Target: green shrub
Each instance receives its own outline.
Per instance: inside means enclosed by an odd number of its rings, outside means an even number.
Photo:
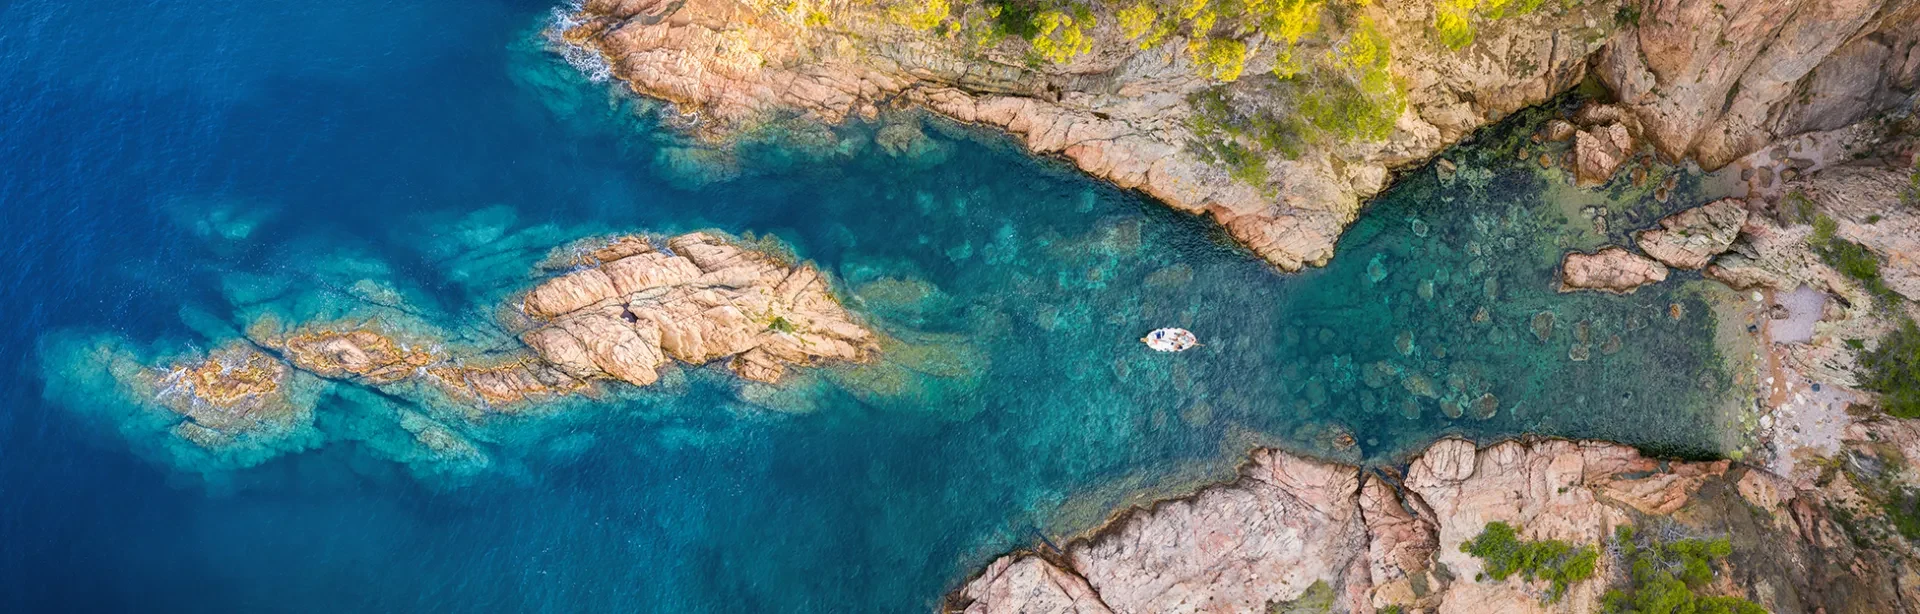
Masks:
[[[1920,418],[1920,328],[1909,318],[1896,331],[1883,338],[1874,350],[1860,354],[1860,376],[1864,387],[1881,395],[1883,409],[1892,415],[1904,418]]]
[[[1472,21],[1475,16],[1493,20],[1530,13],[1538,9],[1544,0],[1434,0],[1434,29],[1441,43],[1454,50],[1459,50],[1471,44],[1476,36]]]
[[[1622,562],[1629,568],[1625,584],[1607,591],[1602,600],[1603,611],[1624,614],[1765,614],[1765,610],[1747,599],[1697,594],[1697,590],[1712,582],[1714,575],[1714,564],[1732,553],[1731,543],[1725,538],[1707,540],[1686,538],[1667,544],[1652,534],[1638,539],[1634,527],[1623,525],[1616,529],[1615,539],[1622,553]]]
[[[1910,541],[1920,541],[1920,494],[1908,488],[1898,488],[1888,496],[1883,504],[1883,509],[1889,521],[1899,534]]]
[[[1055,64],[1063,64],[1091,51],[1092,39],[1085,31],[1098,23],[1087,9],[1075,6],[1073,12],[1057,9],[1042,10],[1034,18],[1035,34],[1030,40],[1034,50],[1043,58]]]
[[[776,332],[787,333],[791,333],[796,331],[797,327],[790,321],[781,316],[774,316],[768,323],[768,329]]]
[[[1149,49],[1157,45],[1165,36],[1159,25],[1160,15],[1154,4],[1147,0],[1142,0],[1118,12],[1119,23],[1124,36],[1131,41],[1137,41],[1142,49]]]
[[[1244,109],[1230,103],[1226,87],[1215,87],[1189,95],[1188,103],[1193,112],[1188,125],[1197,139],[1187,148],[1203,161],[1225,167],[1231,177],[1256,187],[1264,187],[1269,177],[1266,162],[1276,154],[1289,159],[1298,157],[1303,139],[1301,125],[1291,117],[1276,119],[1253,109]]]
[[[1830,229],[1823,233],[1821,224],[1816,220],[1815,236],[1809,238],[1810,243],[1825,262],[1843,274],[1861,282],[1874,297],[1891,302],[1898,301],[1900,297],[1887,286],[1880,274],[1880,258],[1870,250],[1859,244],[1833,237]]]
[[[1474,39],[1475,33],[1471,23],[1472,11],[1478,0],[1436,0],[1435,5],[1434,27],[1440,42],[1451,49],[1458,50],[1470,45]]]
[[[917,30],[928,31],[942,24],[949,17],[950,7],[948,0],[910,0],[905,2],[899,2],[888,7],[887,15],[895,22]]]
[[[1245,43],[1236,39],[1214,38],[1200,44],[1194,54],[1194,61],[1198,66],[1202,77],[1223,82],[1237,81],[1244,69],[1247,49]]]
[[[1391,43],[1367,18],[1361,18],[1346,42],[1330,55],[1331,75],[1315,81],[1301,101],[1300,114],[1322,134],[1342,141],[1367,140],[1383,140],[1389,136],[1406,103],[1404,92],[1393,78],[1390,68],[1392,61]]]
[[[1801,190],[1795,189],[1788,192],[1782,199],[1782,206],[1784,210],[1792,212],[1795,217],[1790,220],[1799,223],[1814,223],[1817,219],[1817,211],[1816,206],[1812,199]]]
[[[1823,250],[1830,247],[1838,229],[1837,222],[1829,216],[1823,215],[1816,215],[1813,220],[1813,231],[1808,240],[1810,246],[1817,250]]]
[[[1902,200],[1909,205],[1916,206],[1920,206],[1920,158],[1917,158],[1914,164],[1914,168],[1910,175],[1909,184],[1902,192]]]
[[[1548,602],[1557,602],[1570,586],[1593,577],[1599,554],[1597,549],[1591,545],[1576,547],[1567,542],[1558,540],[1525,541],[1518,539],[1518,529],[1505,522],[1488,523],[1479,536],[1462,544],[1461,550],[1483,560],[1487,577],[1500,582],[1517,573],[1529,580],[1544,580],[1550,583]]]

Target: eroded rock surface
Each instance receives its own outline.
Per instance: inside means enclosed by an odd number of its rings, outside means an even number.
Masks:
[[[1632,154],[1634,141],[1626,126],[1617,121],[1603,125],[1578,131],[1574,135],[1574,165],[1576,184],[1582,187],[1595,187],[1607,183]]]
[[[1562,261],[1559,291],[1596,290],[1628,295],[1641,286],[1666,280],[1669,271],[1662,263],[1615,246],[1609,246],[1590,254],[1575,252],[1568,253]]]
[[[1741,199],[1727,198],[1677,213],[1660,220],[1660,227],[1635,233],[1635,243],[1648,255],[1670,267],[1691,270],[1703,268],[1715,257],[1729,249],[1746,222],[1748,213],[1745,203]]]
[[[1360,474],[1353,468],[1270,451],[1259,451],[1243,471],[1241,480],[1230,487],[1205,490],[1191,499],[1172,501],[1135,514],[1095,539],[1068,549],[1074,568],[1098,590],[1102,601],[1116,612],[1239,612],[1264,610],[1267,604],[1296,599],[1317,581],[1338,587],[1367,582],[1365,524],[1359,511]]]
[[[1637,26],[1621,31],[1599,52],[1594,70],[1615,93],[1619,103],[1639,118],[1646,138],[1669,159],[1696,158],[1706,168],[1717,168],[1784,136],[1848,125],[1902,101],[1913,92],[1920,75],[1920,55],[1916,55],[1916,41],[1920,39],[1920,2],[1909,0],[1745,0],[1710,2],[1694,0],[1656,0],[1638,5]]]
[[[1523,539],[1556,539],[1604,546],[1617,526],[1633,525],[1676,535],[1721,535],[1748,553],[1715,570],[1725,580],[1702,591],[1750,598],[1771,611],[1909,611],[1896,579],[1916,568],[1910,551],[1879,552],[1831,542],[1841,531],[1825,506],[1857,503],[1852,487],[1802,487],[1758,469],[1719,462],[1661,461],[1617,444],[1559,440],[1509,441],[1481,449],[1466,440],[1447,439],[1414,458],[1404,481],[1380,472],[1304,459],[1276,450],[1257,450],[1237,481],[1131,513],[1067,548],[1068,569],[1033,554],[1008,554],[949,598],[946,610],[980,614],[1004,612],[1265,612],[1299,598],[1315,585],[1332,589],[1334,612],[1376,612],[1393,605],[1410,612],[1596,612],[1621,559],[1603,553],[1596,579],[1574,585],[1556,604],[1544,600],[1544,583],[1476,578],[1483,563],[1460,548],[1493,521],[1519,526]],[[1868,425],[1877,431],[1903,428],[1895,423]],[[1838,582],[1846,591],[1827,591]]]
[[[180,416],[171,434],[211,452],[249,446],[312,426],[316,389],[325,379],[355,385],[348,394],[371,394],[362,386],[433,411],[394,408],[396,422],[441,462],[460,463],[464,471],[486,466],[487,458],[474,442],[447,423],[525,410],[544,402],[595,392],[598,383],[612,379],[643,387],[660,380],[659,368],[672,359],[695,365],[725,359],[733,372],[754,382],[777,382],[789,367],[833,361],[862,362],[878,351],[878,338],[837,302],[827,281],[809,264],[793,264],[736,240],[709,233],[691,233],[664,240],[662,249],[640,235],[594,240],[561,251],[548,263],[555,274],[521,295],[502,331],[491,331],[505,347],[472,347],[392,303],[374,303],[365,317],[288,322],[272,312],[252,316],[244,335],[208,354],[180,357],[162,367],[150,367],[103,345],[109,372],[136,402],[154,404]],[[522,329],[523,347],[504,333]],[[299,447],[280,446],[261,458]]]
[[[1105,606],[1084,579],[1036,556],[1003,557],[990,565],[982,575],[963,589],[960,597],[968,602],[962,613],[967,614],[1008,613],[1035,614],[1109,614],[1113,611]]]
[[[313,421],[311,400],[297,400],[291,388],[293,370],[285,363],[243,342],[235,342],[220,347],[203,356],[184,359],[167,366],[141,370],[131,379],[136,387],[150,393],[159,405],[184,418],[171,429],[175,435],[206,448],[220,448],[248,438],[271,438]]]
[[[589,255],[595,264],[552,278],[526,293],[522,310],[543,324],[520,337],[540,356],[577,379],[613,378],[644,387],[658,381],[658,368],[672,360],[697,365],[728,357],[731,370],[752,381],[779,381],[787,365],[829,360],[859,362],[876,348],[874,334],[859,325],[833,297],[825,279],[810,265],[792,266],[710,234],[694,233],[671,238],[664,252],[638,237],[623,237]]]
[[[979,48],[969,35],[939,35],[993,21],[973,2],[942,3],[944,22],[930,32],[911,29],[886,15],[887,4],[760,3],[731,0],[590,0],[561,24],[564,39],[604,56],[611,74],[639,93],[673,102],[696,121],[695,131],[710,138],[737,133],[792,111],[830,122],[877,115],[882,104],[909,104],[958,120],[1006,129],[1035,153],[1063,156],[1090,174],[1146,193],[1181,211],[1211,216],[1240,242],[1282,269],[1324,264],[1361,202],[1384,188],[1392,171],[1417,164],[1483,125],[1570,88],[1592,72],[1621,98],[1613,116],[1591,118],[1554,133],[1576,139],[1573,167],[1582,186],[1604,184],[1645,139],[1672,159],[1694,156],[1710,170],[1788,135],[1847,125],[1899,103],[1920,84],[1920,0],[1775,0],[1548,3],[1531,12],[1494,19],[1472,15],[1473,42],[1458,51],[1441,45],[1434,34],[1435,4],[1396,0],[1356,6],[1344,20],[1323,15],[1320,33],[1302,40],[1294,57],[1340,53],[1358,16],[1392,45],[1389,71],[1403,105],[1385,138],[1292,139],[1300,153],[1260,159],[1258,172],[1237,172],[1194,148],[1198,99],[1221,100],[1235,112],[1299,118],[1299,95],[1271,75],[1279,44],[1254,36],[1241,78],[1226,84],[1201,76],[1180,33],[1149,49],[1126,37],[1112,5],[1095,3],[1088,52],[1062,64],[1032,63],[1026,42],[1013,37]]]

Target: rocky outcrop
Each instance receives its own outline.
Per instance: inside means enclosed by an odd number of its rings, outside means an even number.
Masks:
[[[1074,569],[1099,590],[1100,600],[1116,612],[1239,612],[1264,610],[1267,605],[1297,598],[1316,582],[1326,582],[1337,588],[1366,585],[1369,571],[1362,556],[1366,551],[1366,526],[1359,509],[1361,475],[1352,468],[1265,450],[1257,451],[1234,486],[1205,490],[1190,499],[1172,501],[1136,513],[1094,539],[1068,549]]]
[[[859,362],[875,349],[875,335],[859,325],[833,297],[825,279],[810,265],[791,266],[709,234],[693,233],[671,238],[664,252],[640,237],[622,237],[586,256],[596,263],[553,278],[527,292],[522,311],[543,324],[520,337],[541,357],[577,379],[614,378],[642,387],[658,381],[658,369],[672,359],[695,365],[730,357],[729,368],[747,380],[778,382],[788,364],[809,364],[824,360]]]
[[[243,342],[229,343],[202,356],[188,358],[163,367],[142,369],[132,374],[127,383],[152,397],[159,406],[183,418],[171,428],[174,435],[206,448],[219,448],[248,439],[272,438],[313,421],[311,399],[299,399],[292,390],[293,370],[284,363]]]
[[[1849,125],[1911,97],[1920,80],[1920,2],[1910,0],[1653,0],[1634,6],[1635,26],[1619,33],[1597,54],[1594,71],[1614,92],[1619,103],[1637,116],[1648,140],[1669,159],[1696,158],[1706,169],[1718,168],[1785,136]]]
[[[660,380],[659,368],[672,359],[695,365],[726,359],[732,372],[754,382],[776,383],[790,366],[865,361],[878,351],[879,339],[836,301],[827,280],[809,264],[791,264],[748,243],[698,231],[664,240],[662,249],[642,235],[595,239],[559,251],[544,267],[555,274],[522,294],[502,328],[522,331],[523,347],[481,349],[457,346],[446,333],[400,309],[382,307],[373,318],[288,322],[269,312],[252,319],[240,339],[206,355],[186,357],[164,367],[131,366],[111,371],[138,401],[155,403],[181,417],[172,434],[212,451],[312,424],[313,393],[289,393],[295,378],[333,380],[369,387],[473,420],[595,390],[598,383],[612,379],[643,387]],[[484,456],[459,434],[421,413],[398,409],[398,423],[423,444],[448,458],[484,461]]]
[[[1274,612],[1316,590],[1332,589],[1331,612],[1376,612],[1394,605],[1410,612],[1597,612],[1610,578],[1625,577],[1617,555],[1603,554],[1596,580],[1578,583],[1552,605],[1542,596],[1543,585],[1513,579],[1497,582],[1481,575],[1482,562],[1460,548],[1493,521],[1520,527],[1523,539],[1559,539],[1575,544],[1607,545],[1617,526],[1637,525],[1671,535],[1726,536],[1744,553],[1714,572],[1727,580],[1706,589],[1754,600],[1770,611],[1907,611],[1914,588],[1894,580],[1916,569],[1910,552],[1869,550],[1828,542],[1844,532],[1826,509],[1856,501],[1850,488],[1800,487],[1759,470],[1726,462],[1661,461],[1616,444],[1556,440],[1503,442],[1482,449],[1465,440],[1448,439],[1414,457],[1403,480],[1392,472],[1321,463],[1274,450],[1257,450],[1236,481],[1121,515],[1106,527],[1068,546],[1064,564],[1056,557],[1020,553],[1004,556],[948,598],[944,611],[986,614],[1001,612]]]
[[[1630,294],[1641,286],[1666,280],[1668,269],[1659,262],[1615,246],[1609,246],[1590,254],[1575,252],[1568,253],[1562,260],[1559,291],[1597,290],[1620,294]]]
[[[1715,257],[1728,250],[1738,236],[1747,219],[1748,213],[1744,200],[1728,198],[1677,213],[1662,219],[1658,228],[1641,231],[1635,234],[1636,243],[1642,251],[1669,267],[1690,270],[1703,268]]]
[[[1625,125],[1615,122],[1582,130],[1574,134],[1573,156],[1576,185],[1583,187],[1595,187],[1607,183],[1632,154],[1634,141]]]
[[[1856,243],[1871,251],[1880,262],[1880,277],[1888,289],[1912,301],[1920,301],[1920,188],[1916,188],[1915,176],[1920,176],[1920,167],[1912,166],[1911,157],[1903,157],[1891,167],[1875,165],[1853,165],[1836,167],[1792,184],[1814,202],[1835,224],[1834,238]]]
[[[667,100],[701,118],[697,130],[707,136],[724,136],[791,110],[834,123],[852,115],[873,116],[888,102],[913,104],[959,121],[989,125],[1011,132],[1035,153],[1063,156],[1092,175],[1142,191],[1182,211],[1211,216],[1260,257],[1288,270],[1327,262],[1339,233],[1356,217],[1361,200],[1384,189],[1391,169],[1415,164],[1487,122],[1548,98],[1577,82],[1588,56],[1604,37],[1613,2],[1521,16],[1481,33],[1483,44],[1500,52],[1455,57],[1429,35],[1430,7],[1424,3],[1364,8],[1393,51],[1407,110],[1392,119],[1396,135],[1383,141],[1319,142],[1300,136],[1288,138],[1305,152],[1264,161],[1264,183],[1251,185],[1192,148],[1192,95],[1223,84],[1251,105],[1296,98],[1271,91],[1285,88],[1266,73],[1275,57],[1256,39],[1242,80],[1228,85],[1199,76],[1181,36],[1146,50],[1107,24],[1091,30],[1092,52],[1067,64],[1032,66],[1018,37],[983,49],[890,22],[882,5],[839,6],[818,13],[760,9],[732,0],[592,0],[563,25],[565,39],[605,56],[612,74],[640,93]],[[988,23],[983,7],[954,2],[954,22]],[[1100,24],[1118,23],[1111,6],[1095,4]],[[1330,52],[1345,34],[1305,43]]]
[[[1580,122],[1572,160],[1578,184],[1599,186],[1633,156],[1638,134],[1672,159],[1693,156],[1712,169],[1785,136],[1846,125],[1901,102],[1920,85],[1920,0],[1773,0],[1549,3],[1525,15],[1471,16],[1472,44],[1456,51],[1438,43],[1434,3],[1408,0],[1369,3],[1342,20],[1325,15],[1290,57],[1343,57],[1360,16],[1391,46],[1391,86],[1403,105],[1384,140],[1298,133],[1285,138],[1298,154],[1266,153],[1255,172],[1236,172],[1192,144],[1221,140],[1196,133],[1197,99],[1223,100],[1232,113],[1301,127],[1304,102],[1339,93],[1299,91],[1309,79],[1278,80],[1270,73],[1284,44],[1253,34],[1243,76],[1227,84],[1201,76],[1180,33],[1150,49],[1126,38],[1111,5],[1095,3],[1087,53],[1062,64],[1032,63],[1027,41],[972,34],[996,21],[974,2],[955,2],[931,32],[905,27],[887,13],[890,3],[750,2],[739,0],[588,0],[558,26],[561,38],[604,57],[610,73],[637,92],[675,103],[703,137],[724,137],[792,112],[831,122],[877,115],[882,105],[905,104],[1009,131],[1035,153],[1063,156],[1091,175],[1142,191],[1181,211],[1210,216],[1261,257],[1286,270],[1325,263],[1362,200],[1384,189],[1392,171],[1419,163],[1483,125],[1570,88],[1591,72],[1620,95],[1615,116]],[[1249,148],[1257,138],[1228,138]]]
[[[967,614],[1009,613],[1036,614],[1048,613],[1069,614],[1111,614],[1112,610],[1102,603],[1085,580],[1038,557],[1004,557],[993,562],[976,581],[967,585],[959,596],[966,604],[961,612]]]

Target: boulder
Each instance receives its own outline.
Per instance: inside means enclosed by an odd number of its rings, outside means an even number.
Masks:
[[[1307,459],[1278,451],[1257,450],[1237,482],[1133,513],[1095,538],[1068,548],[1073,567],[1099,594],[1101,602],[1121,613],[1266,611],[1267,605],[1299,599],[1313,584],[1325,582],[1350,601],[1361,597],[1344,590],[1351,585],[1363,593],[1369,580],[1367,527],[1360,511],[1360,474],[1357,468]],[[1362,611],[1359,603],[1348,603],[1341,611]]]
[[[1574,165],[1576,185],[1583,187],[1595,187],[1605,184],[1631,156],[1633,149],[1633,140],[1626,126],[1616,122],[1578,131],[1574,136]]]
[[[967,584],[957,595],[962,614],[1108,614],[1112,612],[1099,598],[1085,580],[1037,557],[1028,555],[1009,555],[996,560],[977,578]]]
[[[1636,243],[1646,254],[1672,268],[1694,270],[1703,268],[1715,257],[1729,250],[1749,216],[1744,201],[1734,198],[1727,198],[1680,212],[1662,219],[1658,228],[1641,231],[1635,235]]]
[[[1559,291],[1597,290],[1621,294],[1630,294],[1641,286],[1666,280],[1668,268],[1659,262],[1617,246],[1609,246],[1591,254],[1571,252],[1566,255],[1561,266]]]
[[[648,242],[628,237],[611,239],[611,247],[593,250],[592,264],[547,280],[528,291],[522,302],[526,313],[543,321],[520,339],[539,356],[570,376],[583,379],[611,378],[642,387],[656,382],[661,367],[674,360],[695,365],[730,357],[729,368],[751,380],[771,382],[781,378],[785,364],[810,364],[818,360],[862,361],[875,350],[877,338],[836,301],[825,279],[809,264],[792,265],[714,234],[695,232],[666,240],[670,253],[652,249]]]

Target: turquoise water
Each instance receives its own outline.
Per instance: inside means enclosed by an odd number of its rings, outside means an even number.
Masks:
[[[1002,139],[902,116],[928,139],[892,149],[875,142],[880,126],[788,127],[723,155],[688,145],[648,119],[647,103],[613,95],[544,49],[536,33],[552,7],[541,2],[353,1],[297,8],[244,2],[86,7],[31,0],[0,7],[0,96],[9,115],[0,180],[7,257],[0,311],[8,320],[0,436],[0,606],[5,611],[438,611],[921,612],[995,553],[1087,529],[1115,504],[1229,471],[1250,445],[1278,445],[1337,458],[1388,462],[1446,432],[1491,438],[1526,432],[1614,438],[1680,453],[1709,454],[1726,447],[1709,412],[1728,380],[1711,346],[1711,312],[1688,285],[1672,283],[1627,297],[1551,292],[1552,264],[1564,246],[1589,247],[1602,239],[1568,218],[1545,176],[1501,146],[1526,126],[1507,127],[1452,155],[1464,169],[1448,183],[1416,171],[1366,213],[1328,269],[1284,277],[1252,259],[1209,225],[1024,154]],[[407,454],[392,413],[414,401],[341,384],[327,389],[313,436],[246,469],[181,456],[78,347],[105,342],[149,358],[207,350],[264,310],[302,318],[368,309],[352,288],[365,279],[408,297],[413,317],[470,344],[503,343],[491,313],[550,248],[595,233],[705,229],[770,235],[834,275],[852,307],[877,327],[967,358],[968,376],[927,378],[901,396],[861,397],[833,370],[799,381],[780,402],[746,400],[712,369],[686,371],[673,385],[524,418],[448,424],[485,449],[490,465],[452,473]],[[1205,346],[1173,357],[1145,351],[1136,338],[1168,324],[1195,329]],[[1639,190],[1617,185],[1605,203],[1650,222],[1661,209]],[[1556,322],[1543,342],[1532,325],[1543,310]],[[1589,360],[1568,359],[1584,327]]]

